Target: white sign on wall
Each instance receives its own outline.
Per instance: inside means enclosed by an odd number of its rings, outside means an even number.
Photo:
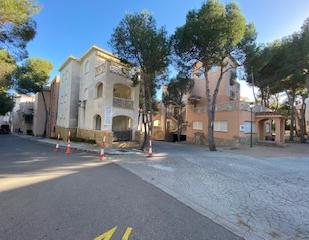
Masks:
[[[104,125],[112,125],[112,106],[107,106],[106,108],[105,106],[104,113]]]

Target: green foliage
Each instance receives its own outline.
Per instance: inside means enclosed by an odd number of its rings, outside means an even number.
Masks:
[[[268,49],[271,53],[267,63],[260,71],[261,75],[262,75],[269,85],[272,94],[282,92],[293,92],[294,95],[297,91],[305,87],[305,77],[304,72],[302,66],[302,53],[301,40],[300,35],[296,33],[283,39],[268,47]]]
[[[167,92],[168,93],[164,94],[164,101],[168,103],[173,104],[179,107],[184,107],[185,105],[184,99],[183,99],[185,95],[191,92],[194,86],[194,80],[183,75],[179,74],[178,74],[176,78],[171,79],[167,87]]]
[[[12,111],[12,110],[14,106],[14,102],[13,98],[6,93],[7,92],[1,92],[0,90],[0,115],[4,115],[8,112]]]
[[[182,129],[182,125],[184,121],[183,110],[185,106],[184,97],[187,94],[191,92],[194,86],[194,80],[190,78],[189,79],[186,75],[179,73],[176,78],[171,79],[167,87],[167,91],[163,94],[163,102],[166,108],[170,105],[173,105],[177,111],[176,110],[177,128],[178,141],[180,141],[180,137]]]
[[[15,76],[17,83],[17,90],[18,92],[27,94],[28,93],[34,93],[42,91],[48,82],[53,66],[51,63],[46,60],[37,58],[31,58],[33,59],[28,59],[23,65],[18,67]]]
[[[110,40],[110,44],[114,50],[114,51],[119,57],[128,61],[141,71],[141,76],[142,88],[145,88],[144,102],[148,110],[151,110],[153,100],[156,90],[160,84],[160,79],[164,78],[164,74],[169,63],[170,43],[165,28],[156,28],[156,23],[152,15],[145,11],[137,14],[127,14],[115,29]],[[139,81],[136,74],[132,79],[136,85]]]
[[[6,50],[2,49],[0,51],[0,92],[6,91],[12,84],[12,74],[14,71],[16,67],[16,65],[15,61],[9,54]]]
[[[156,23],[152,15],[145,11],[137,14],[127,14],[116,28],[115,28],[111,38],[110,44],[116,53],[120,58],[125,59],[137,67],[141,68],[146,73],[160,73],[164,72],[169,62],[168,55],[169,57],[170,46],[165,28],[157,28]]]
[[[133,84],[141,83],[141,102],[143,110],[143,115],[148,115],[148,111],[153,112],[155,93],[160,84],[160,82],[164,77],[169,62],[170,44],[166,30],[162,27],[157,29],[155,19],[146,11],[135,14],[127,14],[120,23],[114,30],[109,44],[110,44],[114,51],[119,57],[128,61],[138,70],[132,78]],[[145,129],[144,142],[142,148],[144,148],[152,130],[151,122],[152,114],[150,114],[150,121],[144,123]],[[148,125],[148,131],[146,125]]]
[[[7,49],[12,56],[19,58],[23,58],[27,56],[26,47],[27,42],[28,42],[34,38],[36,31],[36,25],[32,18],[33,15],[39,12],[40,8],[32,0],[0,0],[0,49]]]
[[[241,13],[238,5],[234,3],[230,3],[225,6],[217,0],[209,0],[198,10],[192,10],[187,14],[186,23],[181,27],[177,28],[175,33],[172,39],[175,53],[179,56],[182,64],[191,66],[198,61],[203,62],[207,70],[213,65],[221,65],[223,60],[235,51],[243,39],[246,31],[246,26],[245,19]]]
[[[265,104],[271,95],[281,92],[289,92],[293,91],[295,92],[305,87],[305,81],[307,78],[307,90],[309,87],[309,18],[304,23],[300,32],[297,32],[280,40],[275,41],[265,46],[257,46],[254,39],[246,46],[245,51],[246,57],[244,62],[244,66],[247,73],[246,81],[251,84],[251,79],[250,74],[253,73],[256,86],[260,89],[262,100]]]
[[[177,57],[177,61],[179,68],[188,71],[192,70],[196,66],[202,65],[200,69],[203,69],[206,83],[206,96],[208,107],[208,140],[209,148],[212,152],[216,150],[214,139],[214,125],[216,100],[222,78],[225,73],[233,67],[229,65],[228,59],[242,58],[243,54],[242,47],[247,45],[246,41],[252,40],[254,31],[252,25],[247,25],[244,17],[241,13],[239,6],[233,2],[225,5],[218,0],[209,0],[203,4],[200,9],[190,11],[187,15],[185,24],[177,29],[172,38],[173,48],[174,52]],[[219,66],[220,70],[220,75],[214,85],[216,86],[212,94],[210,90],[210,85],[208,77],[208,72],[213,65]]]

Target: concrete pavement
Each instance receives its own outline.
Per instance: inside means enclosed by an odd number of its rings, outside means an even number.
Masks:
[[[10,240],[59,239],[92,239],[115,226],[119,226],[111,239],[121,239],[128,227],[132,227],[133,231],[127,239],[165,240],[183,239],[202,240],[208,239],[235,240],[241,238],[193,210],[169,195],[119,166],[114,164],[111,157],[105,162],[99,162],[96,154],[75,151],[70,155],[60,152],[53,152],[49,145],[39,143],[11,136],[0,136],[0,239]],[[130,160],[135,161],[137,156],[131,155],[126,155]]]
[[[127,169],[181,201],[199,212],[247,239],[294,239],[309,239],[309,153],[306,145],[296,146],[292,152],[290,147],[283,149],[279,148],[259,147],[249,150],[227,150],[216,152],[210,152],[204,147],[190,145],[161,142],[154,142],[154,157],[149,159],[141,157],[134,159],[125,156],[119,157],[119,164]]]

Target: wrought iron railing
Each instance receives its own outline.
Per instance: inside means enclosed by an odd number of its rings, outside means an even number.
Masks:
[[[114,97],[113,100],[113,106],[116,107],[128,109],[133,109],[133,101],[129,99],[120,98],[116,97]]]
[[[131,141],[132,139],[132,131],[131,129],[129,130],[117,130],[113,131],[113,141]]]

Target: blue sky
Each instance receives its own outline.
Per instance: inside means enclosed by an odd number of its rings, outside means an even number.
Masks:
[[[111,51],[108,42],[113,30],[121,20],[125,13],[132,12],[138,12],[146,9],[152,13],[157,21],[158,26],[165,26],[169,33],[172,34],[177,26],[181,26],[184,23],[186,14],[189,10],[200,7],[202,0],[115,0],[111,1],[95,0],[40,0],[39,2],[43,5],[43,9],[35,18],[37,25],[37,34],[34,40],[28,44],[28,49],[30,57],[40,57],[45,58],[52,62],[54,66],[52,77],[56,75],[60,66],[69,55],[81,56],[90,46],[94,44]],[[282,37],[290,34],[299,29],[303,22],[309,15],[309,0],[237,0],[247,20],[255,23],[258,34],[258,42],[265,43]],[[230,2],[226,0],[223,2]]]

